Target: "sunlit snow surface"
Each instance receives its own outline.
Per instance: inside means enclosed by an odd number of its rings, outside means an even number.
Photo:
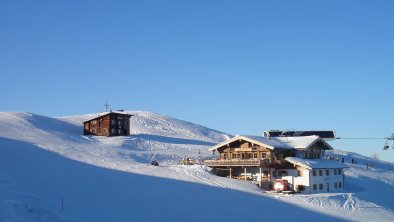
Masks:
[[[52,118],[29,113],[0,113],[0,221],[186,221],[247,221],[259,221],[263,218],[272,220],[279,217],[284,220],[325,221],[341,220],[364,221],[392,221],[394,214],[394,178],[393,167],[384,162],[373,162],[373,169],[366,169],[366,163],[374,160],[352,153],[341,152],[349,167],[345,172],[345,193],[305,195],[284,195],[263,193],[258,187],[248,182],[218,177],[210,173],[210,168],[199,165],[183,166],[177,164],[181,158],[188,157],[201,160],[212,157],[212,153],[207,150],[210,146],[228,139],[229,135],[191,123],[154,113],[137,111],[128,113],[135,115],[131,118],[131,135],[122,137],[82,136],[82,122],[99,115],[95,114],[57,118]],[[151,159],[160,162],[160,167],[149,166]],[[358,160],[358,165],[349,163],[351,158]],[[62,212],[61,205],[62,196],[64,206]]]

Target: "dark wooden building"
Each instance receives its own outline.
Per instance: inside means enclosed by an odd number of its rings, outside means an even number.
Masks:
[[[122,136],[130,134],[130,119],[132,115],[118,112],[110,112],[97,117],[84,122],[84,135],[110,136]]]

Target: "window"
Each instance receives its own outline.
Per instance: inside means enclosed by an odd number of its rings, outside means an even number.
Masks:
[[[237,156],[234,152],[232,155],[232,159],[236,159],[237,157]]]
[[[316,170],[313,170],[313,176],[316,176],[317,175]]]
[[[335,189],[338,188],[338,185],[336,181],[334,184],[334,187]]]
[[[317,184],[313,184],[313,190],[317,190]]]
[[[93,125],[97,124],[97,120],[92,120],[94,121],[91,121],[92,126]]]
[[[340,169],[338,169],[338,175],[341,175],[342,174],[342,170]]]
[[[267,155],[266,153],[262,153],[262,159],[265,159]]]
[[[337,169],[334,169],[334,175],[337,175]]]
[[[108,133],[108,132],[107,128],[103,128],[103,133]]]
[[[116,122],[113,118],[111,121],[111,125],[115,125],[116,123]]]
[[[118,129],[118,134],[122,134],[123,132],[123,130],[122,129]]]
[[[257,153],[253,153],[253,158],[256,159],[258,158],[258,154]]]
[[[263,171],[263,176],[266,177],[268,176],[268,171]]]
[[[328,169],[326,169],[326,176],[329,176],[330,174],[330,170]]]
[[[319,176],[322,176],[323,175],[323,171],[321,170],[319,170]]]
[[[342,188],[342,183],[340,181],[338,184],[339,189],[340,188]]]
[[[299,185],[297,187],[299,192],[300,191],[304,191],[305,190],[305,186],[303,185]]]
[[[115,134],[115,129],[113,127],[111,130],[112,135],[113,134]]]
[[[226,161],[228,158],[228,154],[224,154],[224,157],[223,157]]]
[[[323,184],[319,184],[319,189],[322,190],[323,190]]]

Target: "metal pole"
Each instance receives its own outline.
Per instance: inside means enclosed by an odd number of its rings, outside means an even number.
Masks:
[[[260,188],[262,185],[262,170],[260,166],[259,170],[260,176]]]

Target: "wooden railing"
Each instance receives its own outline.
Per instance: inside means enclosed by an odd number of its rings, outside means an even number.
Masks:
[[[210,167],[229,166],[260,166],[264,167],[281,168],[286,168],[289,163],[283,160],[274,160],[272,161],[267,159],[261,160],[254,159],[250,159],[238,160],[234,159],[232,160],[206,160],[205,159],[204,164]]]
[[[262,162],[261,160],[249,159],[247,160],[205,160],[204,163],[205,165],[210,166],[260,166]]]

